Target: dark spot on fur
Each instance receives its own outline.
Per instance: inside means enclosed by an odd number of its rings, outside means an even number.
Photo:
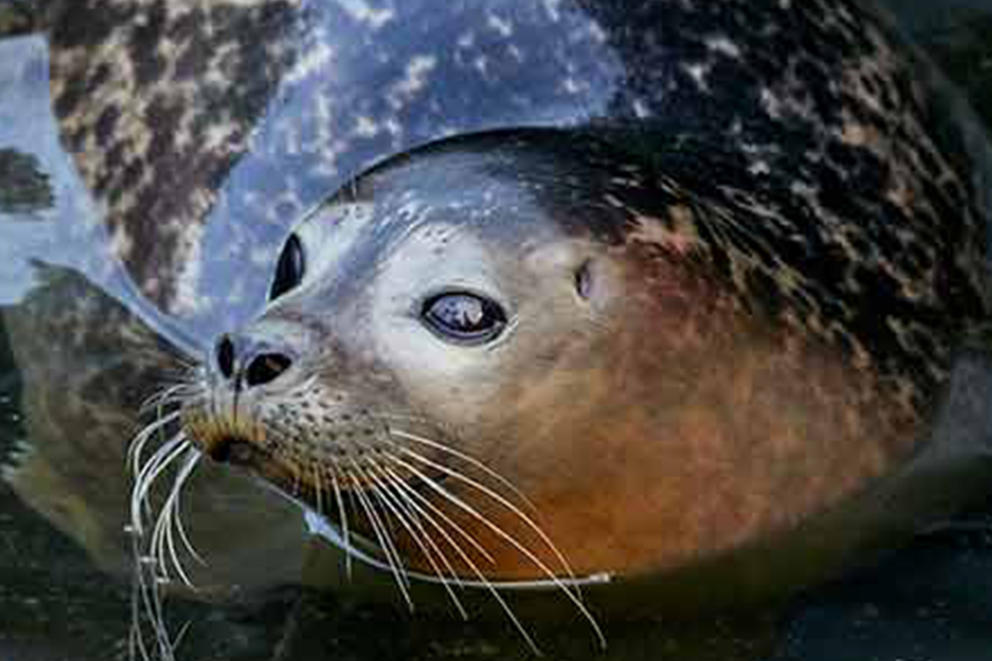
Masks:
[[[123,170],[118,185],[120,191],[133,190],[140,179],[144,169],[140,161],[134,160],[126,165]]]
[[[159,0],[140,15],[141,20],[132,32],[128,44],[128,48],[134,70],[136,84],[140,87],[144,87],[160,79],[166,64],[157,49],[162,40],[163,28],[167,18],[166,4],[163,0]]]
[[[107,171],[111,173],[122,169],[126,149],[124,141],[115,141],[105,153],[105,167]]]
[[[145,118],[149,125],[156,127],[146,157],[150,162],[179,166],[178,162],[174,163],[168,158],[174,154],[174,141],[179,129],[179,122],[182,115],[182,109],[176,101],[164,96],[160,95],[155,98],[146,111]]]
[[[64,86],[60,94],[54,99],[54,108],[55,112],[58,117],[65,117],[70,115],[77,109],[79,104],[85,97],[85,88],[88,72],[84,71],[76,71],[66,79]]]
[[[202,8],[195,6],[191,6],[165,25],[165,36],[174,42],[181,42],[189,39],[190,35],[196,34],[202,31],[205,24],[206,16]]]
[[[114,30],[128,21],[133,14],[133,10],[123,9],[116,5],[109,5],[101,0],[72,0],[74,1],[59,4],[60,10],[56,15],[50,35],[51,42],[60,48],[90,47],[104,42]]]
[[[100,115],[95,126],[95,132],[98,145],[105,146],[111,144],[114,137],[114,132],[120,115],[120,111],[118,107],[113,105],[107,105]]]
[[[196,76],[201,75],[205,67],[209,66],[211,50],[209,45],[206,41],[198,39],[187,39],[180,55],[176,61],[174,72],[176,79],[180,81],[194,80]],[[195,15],[199,16],[200,12],[190,12],[187,17]]]

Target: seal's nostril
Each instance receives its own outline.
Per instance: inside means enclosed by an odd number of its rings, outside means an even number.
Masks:
[[[235,361],[235,350],[234,345],[230,337],[225,335],[221,338],[216,347],[216,353],[217,365],[220,372],[226,379],[230,379],[234,377]]]
[[[264,353],[255,357],[248,366],[245,376],[245,383],[248,388],[267,384],[275,380],[291,366],[292,361],[287,355],[276,353]]]

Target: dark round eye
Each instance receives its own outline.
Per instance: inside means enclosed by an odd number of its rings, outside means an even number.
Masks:
[[[502,308],[492,300],[470,293],[446,293],[429,298],[423,306],[422,316],[428,327],[443,338],[461,342],[478,343],[490,341],[496,338],[505,326],[507,321],[506,316]]]
[[[305,270],[305,259],[302,245],[298,237],[294,234],[288,238],[279,258],[270,292],[270,300],[274,300],[299,285],[303,278]]]

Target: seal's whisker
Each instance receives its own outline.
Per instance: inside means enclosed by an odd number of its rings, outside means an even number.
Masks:
[[[342,495],[337,473],[337,467],[332,463],[330,473],[332,489],[341,521],[343,538],[346,548],[351,548],[349,524],[347,514]],[[350,582],[352,578],[353,572],[352,557],[350,553],[345,553],[346,574]]]
[[[533,504],[518,488],[500,474],[493,470],[477,459],[467,454],[454,449],[444,444],[404,430],[392,428],[387,425],[387,432],[390,436],[394,436],[425,445],[433,449],[446,453],[470,464],[512,491],[518,497],[530,508],[536,512],[537,508]]]
[[[390,419],[395,420],[401,420],[411,422],[415,422],[433,426],[437,424],[436,422],[424,416],[420,416],[405,414],[386,413],[375,411],[370,411],[369,413],[372,417],[386,420]]]
[[[475,552],[490,564],[496,564],[495,559],[485,548],[460,525],[416,491],[412,491],[412,496],[420,500],[424,506],[428,508],[433,515],[439,518],[446,524],[452,528],[461,538],[471,545]],[[396,481],[402,486],[407,486],[400,476],[390,469],[384,467]],[[396,460],[392,457],[389,457],[390,460]]]
[[[185,451],[188,443],[184,435],[181,431],[160,447],[140,469],[135,479],[132,491],[132,524],[140,536],[143,532],[141,510],[138,505],[147,505],[146,500],[152,484],[174,459]]]
[[[142,625],[143,619],[142,615],[146,614],[158,640],[158,623],[154,616],[155,610],[151,602],[152,599],[145,575],[145,571],[140,562],[135,562],[135,579],[132,587],[131,602],[131,624],[129,634],[129,658],[134,659],[137,652],[144,661],[150,661],[151,657],[146,645]],[[132,549],[135,557],[141,556],[136,544],[136,540],[132,540]],[[164,653],[163,658],[168,657]]]
[[[566,595],[592,627],[602,648],[606,647],[606,639],[598,622],[582,600],[581,593],[567,585],[532,551],[522,544],[515,538],[463,500],[440,485],[416,467],[396,456],[391,456],[394,462],[417,477],[432,490],[477,520],[499,537],[512,546],[539,569],[554,584]],[[498,502],[524,521],[530,527],[547,543],[548,536],[514,506],[503,498],[482,485],[423,457],[418,457],[419,460],[457,479],[462,480]],[[553,544],[548,545],[557,556],[561,555]],[[407,454],[414,454],[404,448],[399,448]],[[569,576],[575,575],[569,571]]]
[[[142,576],[147,571],[143,568],[138,571],[140,577],[135,587],[135,592],[132,597],[132,622],[130,640],[131,647],[138,649],[143,659],[151,661],[151,655],[145,642],[142,630],[142,612],[147,616],[147,620],[151,626],[158,652],[159,661],[175,661],[174,651],[175,647],[166,627],[164,617],[163,602],[156,583],[149,584],[147,577]]]
[[[317,511],[321,516],[325,516],[324,497],[324,491],[325,487],[323,481],[322,474],[318,465],[314,464],[312,467],[313,481],[314,479],[313,486],[315,495],[315,499]]]
[[[452,586],[456,586],[462,589],[465,587],[447,556],[424,525],[425,522],[440,532],[445,541],[459,552],[462,552],[459,546],[429,512],[427,511],[408,493],[409,489],[395,472],[385,467],[380,467],[383,478],[392,489],[396,497],[418,530],[420,535],[426,542],[443,565],[450,580],[445,577],[444,573],[431,558],[425,549],[425,555],[429,559],[437,577],[441,582],[456,608],[464,620],[468,621],[468,613],[461,601],[453,590]]]
[[[179,578],[188,588],[196,589],[182,565],[175,543],[175,530],[180,529],[180,539],[185,540],[187,549],[196,557],[200,557],[192,547],[178,519],[179,497],[183,486],[195,468],[202,454],[187,445],[188,453],[178,471],[171,491],[158,517],[152,536],[152,546],[156,551],[155,555],[160,559],[162,576],[167,578],[169,574],[168,566],[165,560],[166,552]]]
[[[182,404],[195,399],[203,393],[203,388],[199,384],[187,383],[180,383],[166,388],[152,395],[143,402],[139,407],[139,414],[142,414],[165,405],[176,404]]]
[[[138,409],[140,415],[158,407],[160,402],[173,395],[178,390],[185,386],[179,384],[164,388],[159,391],[152,394],[141,403]]]
[[[382,487],[375,492],[383,503],[394,515],[420,549],[430,564],[434,572],[464,620],[468,620],[468,614],[461,602],[451,587],[451,582],[435,559],[435,553],[440,558],[452,578],[457,581],[457,574],[426,530],[416,514],[408,508],[407,500],[401,492],[396,492],[391,477],[376,474],[373,466],[371,478],[374,483]]]
[[[526,643],[536,655],[541,656],[542,654],[534,639],[523,625],[506,600],[493,585],[472,559],[434,519],[430,517],[428,521],[451,546],[455,552],[476,577],[479,583],[496,601]],[[418,493],[396,475],[396,484],[411,496],[426,504],[430,502],[423,496]],[[388,459],[394,461],[403,461],[389,455]],[[429,481],[429,477],[423,476]]]
[[[537,534],[543,543],[547,545],[563,568],[568,576],[574,578],[575,574],[564,555],[539,525],[518,507],[507,499],[481,483],[461,473],[427,458],[422,455],[407,448],[400,448],[401,452],[410,457],[423,463],[428,466],[468,485],[476,489],[506,508],[526,524],[531,530]]]
[[[377,477],[365,471],[364,475],[371,487],[368,491],[372,496],[382,507],[384,511],[383,517],[384,525],[387,521],[390,514],[399,522],[400,526],[412,536],[415,536],[410,523],[407,519],[407,516],[396,507],[392,498],[387,496],[381,481],[378,477]],[[415,543],[420,544],[420,540],[415,538]],[[426,552],[425,548],[421,545],[421,550]],[[394,550],[398,552],[394,545]]]
[[[290,468],[293,474],[291,493],[292,497],[299,497],[300,493],[300,488],[302,481],[301,468],[294,462],[290,462]]]
[[[372,510],[372,514],[376,517],[387,545],[385,550],[387,554],[391,553],[393,560],[392,566],[398,571],[405,585],[409,590],[410,582],[400,553],[390,532],[388,508],[381,513],[375,507],[368,494],[372,495],[375,500],[379,501],[378,485],[363,468],[355,464],[354,469],[371,487],[366,494],[365,489],[356,492],[365,497]],[[411,612],[413,609],[410,602]]]
[[[134,438],[131,442],[129,447],[127,460],[134,475],[139,475],[139,466],[145,445],[158,431],[162,430],[171,423],[179,419],[181,415],[180,410],[161,417],[145,426]]]
[[[182,408],[202,400],[204,396],[201,390],[191,388],[188,392],[184,390],[173,393],[166,397],[161,398],[157,403],[160,412],[166,408],[171,407]]]
[[[380,547],[386,556],[388,564],[401,593],[411,612],[415,609],[409,593],[409,579],[390,536],[374,507],[362,489],[351,490],[357,498],[369,521]],[[351,459],[352,468],[359,476],[364,473],[355,461]]]
[[[196,550],[191,542],[182,519],[181,499],[183,488],[195,469],[202,455],[199,450],[191,446],[184,461],[175,478],[172,491],[168,499],[174,512],[175,528],[185,549],[201,564],[206,564],[205,560]]]
[[[182,519],[181,500],[181,493],[177,493],[176,504],[176,529],[180,536],[183,545],[191,556],[199,563],[204,566],[208,565],[206,560],[196,549],[192,543]],[[199,451],[194,449],[195,455],[194,464],[203,456]],[[177,487],[182,488],[181,482]],[[192,468],[190,472],[192,475]]]
[[[145,661],[150,661],[151,656],[144,639],[142,628],[143,613],[151,626],[160,661],[174,661],[174,652],[175,646],[168,633],[164,617],[163,602],[157,580],[157,561],[151,557],[143,554],[139,544],[139,535],[131,528],[132,552],[135,558],[135,580],[131,601],[132,619],[129,643],[133,655],[136,648]]]
[[[188,376],[201,368],[202,366],[198,360],[177,354],[172,357],[172,359],[179,369],[169,371],[177,371],[184,376]]]
[[[143,533],[143,507],[147,505],[147,499],[152,485],[161,474],[177,457],[181,455],[191,446],[184,433],[180,432],[160,447],[150,458],[147,463],[139,469],[132,488],[131,503],[131,526],[140,537]]]

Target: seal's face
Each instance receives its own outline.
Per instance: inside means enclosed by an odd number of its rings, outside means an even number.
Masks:
[[[564,441],[600,415],[594,384],[586,381],[598,370],[615,368],[596,346],[622,324],[623,271],[606,256],[609,246],[550,223],[538,200],[522,186],[487,172],[486,163],[470,154],[437,156],[439,162],[411,163],[365,181],[357,196],[352,188],[305,219],[287,240],[274,273],[269,307],[254,324],[221,338],[204,371],[209,398],[186,409],[183,419],[193,440],[215,459],[247,464],[283,490],[361,531],[364,520],[370,537],[401,510],[461,527],[480,525],[499,538],[504,514],[515,520],[504,534],[514,537],[505,554],[521,555],[514,547],[534,544],[527,536],[543,537],[515,490],[545,472],[569,470],[553,448],[540,449],[548,432]],[[543,557],[551,548],[524,553],[525,571],[506,564],[505,575],[544,573],[526,554]],[[465,557],[449,559],[471,573],[477,550],[466,544]],[[413,541],[412,555],[426,551]]]
[[[623,199],[597,191],[594,182],[559,171],[553,157],[504,145],[501,150],[447,149],[399,160],[373,171],[304,220],[287,241],[274,274],[271,303],[256,322],[221,339],[204,373],[208,397],[183,412],[191,440],[214,458],[246,464],[264,478],[378,545],[388,563],[470,578],[534,578],[608,571],[634,574],[685,565],[781,531],[858,490],[906,450],[893,444],[899,425],[880,414],[870,380],[827,346],[763,316],[717,279],[693,250],[693,214],[701,213],[658,191],[655,217],[633,211]],[[630,191],[642,184],[628,171]]]

